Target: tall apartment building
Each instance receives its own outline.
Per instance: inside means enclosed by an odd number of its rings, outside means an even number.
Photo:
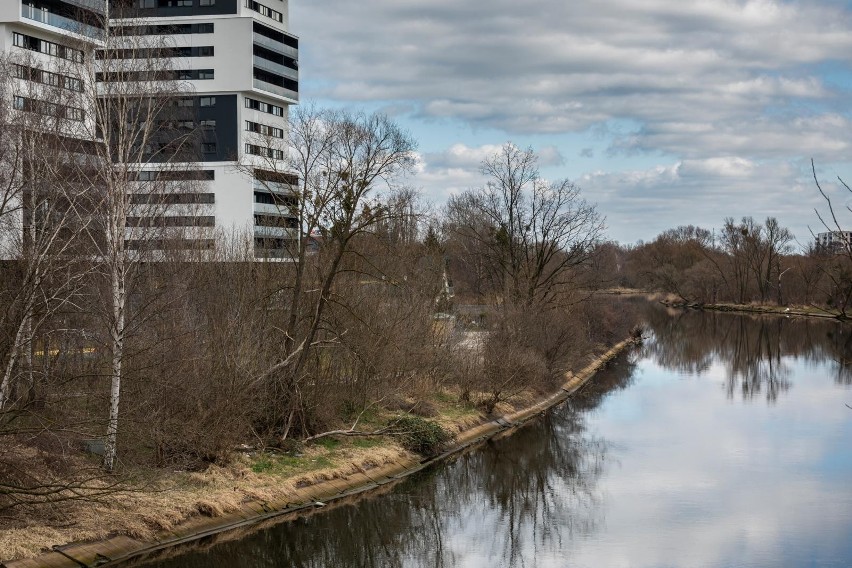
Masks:
[[[173,61],[181,79],[190,83],[199,120],[203,128],[202,160],[197,166],[210,181],[216,228],[246,230],[253,232],[256,257],[283,257],[286,241],[299,237],[298,223],[292,211],[293,200],[290,179],[280,174],[282,168],[268,168],[269,161],[283,158],[282,143],[265,146],[261,140],[283,140],[286,135],[288,107],[298,102],[298,38],[288,32],[288,0],[132,0],[141,19],[112,21],[112,28],[123,35],[136,34],[165,36],[175,48]],[[257,165],[253,172],[247,166],[253,159]]]
[[[106,0],[1,0],[0,5],[0,50],[20,49],[42,54],[45,73],[50,67],[50,58],[71,58],[92,56],[64,45],[63,38],[73,37],[76,46],[83,35],[95,50],[106,32],[97,25],[109,9],[111,33],[121,37],[156,36],[168,46],[175,80],[190,87],[180,103],[194,108],[202,136],[200,160],[186,166],[205,182],[206,194],[198,194],[199,204],[210,213],[204,217],[223,233],[239,232],[253,236],[256,257],[286,257],[286,242],[299,238],[298,222],[294,213],[293,178],[282,174],[283,167],[269,167],[283,158],[283,141],[286,135],[288,107],[298,102],[298,38],[288,32],[288,0],[113,0],[108,4]]]

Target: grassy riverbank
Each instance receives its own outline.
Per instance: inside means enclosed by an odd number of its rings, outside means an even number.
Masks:
[[[215,520],[245,509],[247,503],[290,503],[316,486],[339,482],[341,487],[352,488],[353,478],[381,474],[382,470],[406,463],[415,465],[423,459],[402,446],[399,438],[386,436],[347,437],[326,437],[310,444],[296,444],[289,452],[254,450],[239,453],[225,466],[213,465],[201,472],[139,470],[131,473],[138,479],[147,479],[146,483],[110,495],[108,500],[66,502],[42,518],[31,518],[26,526],[0,532],[0,558],[8,560],[34,557],[57,545],[75,542],[98,541],[121,535],[143,542],[161,541],[165,535],[191,531],[191,524],[201,519]],[[595,372],[596,368],[618,351],[603,349],[587,357],[585,367],[575,375],[569,371],[559,395],[526,390],[497,405],[492,414],[485,414],[458,391],[442,389],[422,400],[398,400],[397,405],[410,403],[411,410],[429,416],[428,420],[439,425],[457,441],[475,434],[483,424],[501,416],[525,418],[539,412],[558,396],[565,396],[566,385],[579,386]],[[360,427],[378,429],[407,413],[378,406],[361,417]]]

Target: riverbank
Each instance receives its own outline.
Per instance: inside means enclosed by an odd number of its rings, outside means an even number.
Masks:
[[[444,453],[426,460],[385,439],[369,438],[342,442],[331,438],[304,450],[299,457],[265,454],[244,456],[229,467],[213,467],[202,473],[175,472],[141,492],[129,492],[109,505],[85,503],[86,516],[75,517],[69,504],[69,522],[62,526],[42,526],[4,532],[0,537],[0,558],[18,558],[2,563],[6,568],[63,567],[93,566],[121,560],[287,515],[306,514],[328,503],[379,489],[441,460],[518,426],[565,400],[580,388],[605,364],[633,342],[627,339],[606,351],[577,373],[567,373],[565,382],[557,392],[534,402],[528,393],[498,407],[495,416],[488,417],[446,392],[437,394],[435,421],[455,434],[454,441]],[[109,519],[109,526],[104,526],[103,519]],[[55,551],[35,556],[50,549]]]
[[[844,320],[848,319],[837,311],[809,306],[782,306],[770,304],[744,304],[722,303],[711,304],[693,303],[663,299],[659,302],[668,307],[700,310],[742,313],[794,316]]]

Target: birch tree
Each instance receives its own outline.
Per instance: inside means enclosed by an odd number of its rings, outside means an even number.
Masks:
[[[80,237],[85,231],[88,220],[79,212],[90,191],[90,185],[74,173],[85,161],[90,145],[77,137],[77,121],[68,117],[68,108],[77,108],[79,90],[70,87],[77,79],[67,71],[63,72],[64,81],[46,85],[45,74],[30,57],[22,55],[14,58],[8,56],[1,63],[5,80],[0,88],[3,104],[0,113],[0,257],[6,260],[7,286],[0,293],[0,328],[8,331],[5,353],[0,354],[3,366],[0,378],[0,412],[16,405],[17,412],[23,410],[23,403],[34,398],[35,386],[31,356],[35,340],[44,325],[57,311],[68,308],[81,289],[85,266],[78,260]],[[51,101],[64,100],[62,106]]]
[[[193,171],[193,163],[199,160],[199,128],[195,119],[190,74],[172,58],[174,52],[168,36],[123,34],[117,26],[134,24],[133,14],[118,3],[111,11],[112,19],[104,19],[105,39],[95,58],[89,58],[80,66],[83,79],[97,88],[87,91],[90,98],[85,106],[92,114],[90,138],[99,140],[95,147],[98,167],[92,172],[92,182],[99,190],[90,203],[93,214],[88,233],[94,260],[92,285],[103,290],[107,302],[94,307],[106,329],[110,368],[109,404],[103,466],[109,472],[115,467],[122,387],[127,359],[127,335],[145,319],[145,310],[157,309],[149,298],[134,313],[129,309],[128,300],[144,263],[166,259],[170,251],[208,246],[210,240],[201,238],[204,230],[177,221],[179,216],[190,221],[196,217],[179,196],[196,193],[204,182]],[[170,214],[177,209],[182,214],[169,222]]]

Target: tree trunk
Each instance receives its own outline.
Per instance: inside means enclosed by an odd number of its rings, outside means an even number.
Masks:
[[[103,468],[110,472],[114,469],[117,450],[118,421],[122,372],[125,313],[125,281],[123,271],[116,265],[112,272],[112,281],[113,323],[111,331],[112,349],[112,369],[110,395],[109,414],[103,461]]]
[[[10,354],[4,372],[2,382],[0,382],[0,410],[5,409],[9,404],[12,392],[12,377],[25,343],[29,344],[27,331],[31,328],[31,319],[28,313],[25,313],[16,331],[15,338],[10,350]],[[26,312],[30,311],[30,307],[25,307]]]

